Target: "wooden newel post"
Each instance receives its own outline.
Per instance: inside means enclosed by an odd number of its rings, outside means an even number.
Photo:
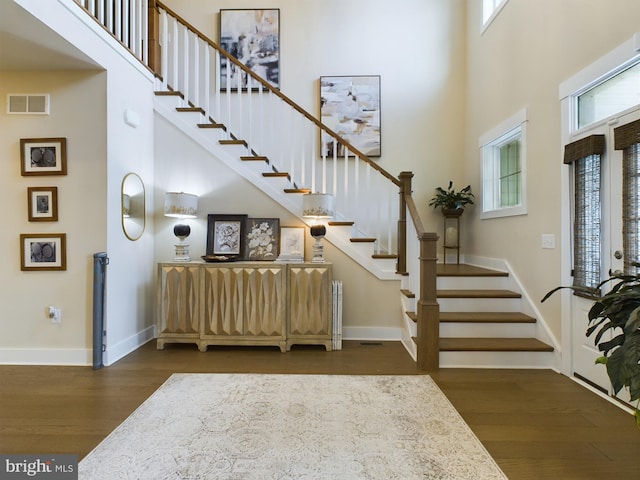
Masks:
[[[161,52],[159,34],[159,12],[156,0],[148,0],[148,35],[147,42],[148,66],[153,72],[159,75],[161,71]]]
[[[436,284],[437,276],[437,243],[438,237],[436,233],[423,233],[419,236],[420,246],[420,289],[417,310],[417,360],[418,368],[423,371],[435,371],[439,369],[439,305],[437,301],[437,288]]]
[[[399,190],[399,214],[397,238],[398,240],[398,256],[396,268],[396,273],[401,274],[406,273],[407,260],[406,257],[407,253],[406,242],[407,230],[406,226],[407,222],[407,204],[405,195],[412,193],[412,188],[411,184],[414,174],[411,172],[400,172],[399,178],[401,184]]]

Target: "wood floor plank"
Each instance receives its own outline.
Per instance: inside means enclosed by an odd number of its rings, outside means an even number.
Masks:
[[[412,375],[421,373],[399,342],[351,342],[345,342],[342,351],[325,352],[323,347],[300,346],[285,354],[272,347],[212,347],[206,352],[199,352],[194,345],[169,345],[159,352],[152,341],[110,367],[94,371],[89,367],[0,366],[0,453],[72,453],[83,457],[123,421],[173,373],[255,373],[380,374]],[[640,433],[629,414],[566,377],[549,370],[512,370],[443,369],[430,375],[511,480],[542,480],[638,478],[640,470]]]

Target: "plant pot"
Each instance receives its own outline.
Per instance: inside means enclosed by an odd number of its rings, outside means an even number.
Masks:
[[[460,216],[464,212],[464,208],[448,208],[442,207],[441,210],[442,214],[447,217],[456,217]]]

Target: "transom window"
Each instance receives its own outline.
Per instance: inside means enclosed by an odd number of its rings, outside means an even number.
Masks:
[[[640,104],[640,61],[623,69],[616,74],[609,77],[604,81],[590,88],[577,96],[577,128],[579,129],[597,122],[634,106]]]

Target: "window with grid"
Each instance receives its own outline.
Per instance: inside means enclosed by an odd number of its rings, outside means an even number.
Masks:
[[[623,245],[624,273],[633,275],[640,272],[639,268],[635,264],[640,262],[640,121],[635,121],[614,129],[614,149],[623,151],[623,184],[622,188],[623,218]]]
[[[479,143],[481,148],[483,185],[482,186],[482,211],[481,215],[483,219],[526,214],[526,110],[522,110],[497,127],[481,136]]]
[[[596,288],[601,279],[602,237],[602,210],[601,205],[602,179],[601,158],[604,151],[605,139],[604,135],[592,135],[565,146],[564,163],[572,165],[574,189],[573,216],[573,285],[592,289],[596,293]]]

